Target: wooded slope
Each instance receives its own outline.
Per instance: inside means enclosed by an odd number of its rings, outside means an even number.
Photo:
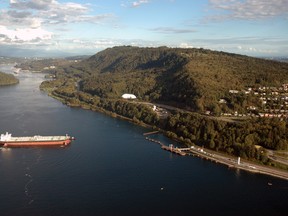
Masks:
[[[116,47],[107,49],[78,64],[65,69],[67,74],[73,74],[82,78],[81,86],[81,90],[93,94],[106,98],[118,98],[124,93],[131,93],[144,100],[151,101],[160,101],[198,111],[202,111],[206,109],[212,109],[220,98],[227,96],[229,90],[233,89],[238,90],[242,90],[248,87],[263,86],[278,86],[284,83],[288,83],[288,64],[274,61],[233,54],[201,49],[187,49],[162,47],[156,48],[143,48],[126,46],[124,47]]]

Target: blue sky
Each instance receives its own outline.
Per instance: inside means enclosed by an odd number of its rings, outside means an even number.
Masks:
[[[288,0],[134,0],[130,1],[122,0],[19,0],[0,0],[0,55],[13,56],[42,56],[94,54],[99,51],[109,47],[124,45],[131,45],[143,47],[156,47],[160,46],[204,48],[253,56],[288,56]]]

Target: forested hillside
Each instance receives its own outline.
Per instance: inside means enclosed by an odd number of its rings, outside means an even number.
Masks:
[[[248,87],[266,86],[278,86],[284,83],[288,83],[288,64],[274,61],[255,58],[233,54],[200,49],[187,49],[160,47],[158,48],[142,48],[126,46],[111,48],[98,53],[90,58],[72,66],[64,68],[61,72],[66,72],[67,75],[81,77],[80,88],[85,92],[105,98],[118,98],[124,93],[132,93],[142,100],[151,101],[160,101],[196,111],[213,110],[218,103],[220,98],[229,97],[228,93],[231,89],[240,91]],[[232,109],[241,107],[242,100],[236,98],[233,102],[235,106],[226,106],[225,109]],[[253,104],[253,98],[248,98],[248,103]]]
[[[80,106],[88,109],[106,112],[114,116],[121,116],[140,124],[145,123],[164,131],[169,137],[179,140],[189,146],[193,143],[215,150],[251,159],[255,159],[267,164],[273,164],[268,159],[262,147],[277,150],[288,150],[288,133],[287,122],[288,110],[285,104],[288,103],[288,64],[279,62],[226,53],[200,49],[186,49],[162,47],[158,48],[141,48],[128,46],[107,49],[89,58],[77,63],[55,68],[55,79],[41,83],[41,88],[49,92],[55,97],[72,106]],[[155,102],[181,108],[180,112],[173,109],[163,117],[154,111],[144,102]],[[120,98],[123,93],[131,93],[136,95],[138,102],[132,102]],[[260,118],[260,109],[273,112],[277,109],[279,113],[268,113],[277,118]],[[222,116],[218,117],[222,112],[235,113],[235,121],[232,116],[229,121],[224,121]],[[267,97],[267,107],[260,99],[264,93]],[[246,112],[245,116],[236,114],[242,111]],[[209,109],[213,114],[206,114]],[[268,102],[268,92],[271,96]],[[246,108],[253,109],[252,113]]]

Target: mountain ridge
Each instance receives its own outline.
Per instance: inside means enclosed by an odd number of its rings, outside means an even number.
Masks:
[[[155,48],[144,48],[126,46],[110,48],[98,53],[83,61],[76,68],[89,74],[89,78],[83,79],[81,86],[84,91],[104,97],[96,89],[103,89],[107,97],[119,97],[122,93],[129,92],[134,94],[138,97],[150,101],[155,101],[159,100],[168,103],[179,103],[183,107],[197,111],[203,111],[212,107],[218,102],[220,98],[227,97],[227,92],[232,89],[241,90],[248,86],[271,85],[280,85],[284,83],[288,83],[288,64],[279,62],[229,53],[200,49],[188,49],[163,47]],[[109,82],[109,88],[99,84],[98,79],[103,84],[105,80],[114,80],[114,82]],[[141,80],[143,81],[145,88],[141,84]]]
[[[288,146],[287,137],[288,101],[288,64],[245,56],[202,49],[158,48],[116,47],[108,49],[80,62],[58,67],[54,70],[56,79],[51,81],[46,81],[41,84],[41,89],[48,91],[56,98],[71,106],[77,106],[106,113],[114,117],[122,117],[141,125],[145,124],[163,132],[170,138],[175,139],[188,146],[195,144],[218,151],[249,159],[260,161],[265,164],[278,166],[278,162],[269,159],[264,148],[275,150],[285,150]],[[136,95],[138,101],[134,102],[120,97],[125,93],[132,93]],[[163,109],[165,116],[154,110],[153,104]],[[172,105],[173,109],[165,108],[165,105]],[[264,98],[268,105],[264,106]]]

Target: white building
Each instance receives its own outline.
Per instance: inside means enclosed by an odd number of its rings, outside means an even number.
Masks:
[[[127,99],[136,99],[136,96],[132,94],[124,94],[123,93],[122,98]]]

